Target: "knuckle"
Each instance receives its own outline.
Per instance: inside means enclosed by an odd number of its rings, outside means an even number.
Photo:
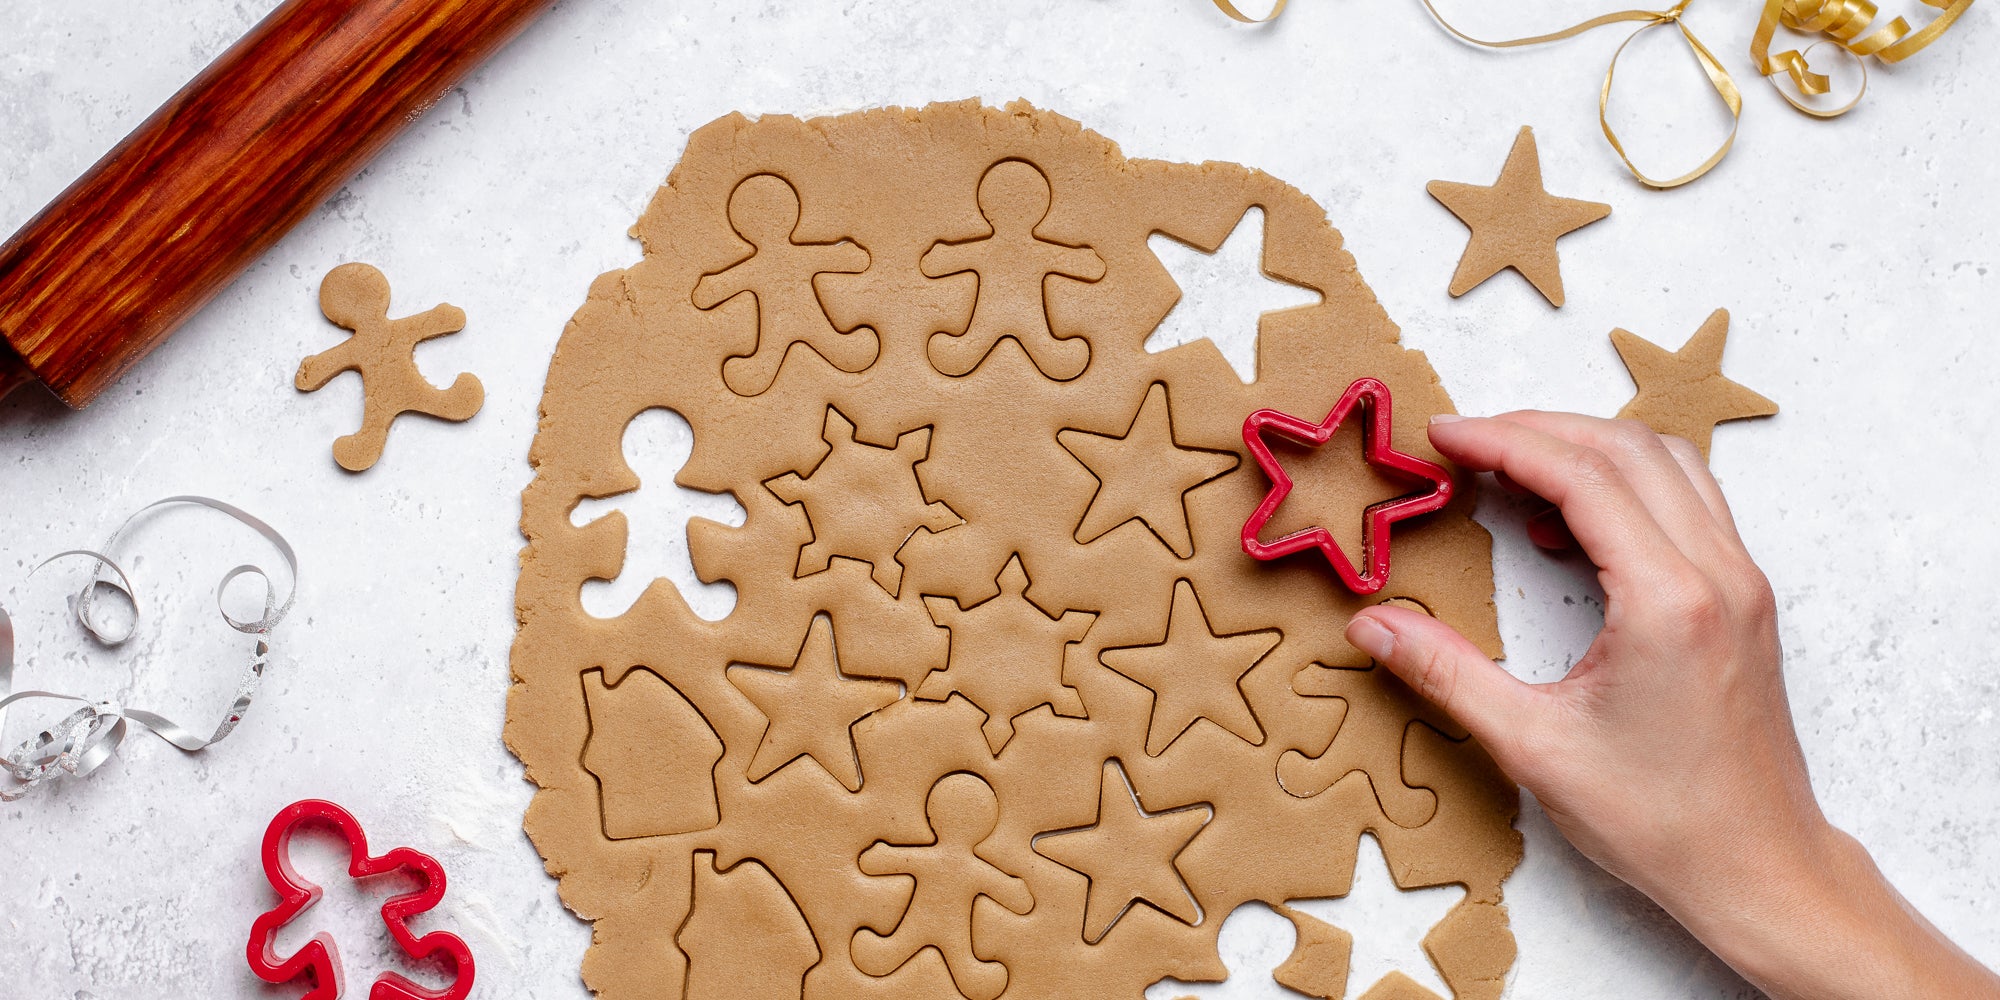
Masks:
[[[1712,635],[1725,624],[1729,616],[1729,604],[1722,590],[1704,576],[1690,572],[1669,586],[1666,607],[1673,623],[1679,628],[1696,635]]]
[[[1753,564],[1746,564],[1736,575],[1734,594],[1735,603],[1743,613],[1759,624],[1776,621],[1777,608],[1774,590],[1765,574]]]
[[[1448,657],[1440,650],[1433,647],[1423,651],[1418,658],[1410,675],[1418,693],[1448,712],[1456,685],[1456,672]]]
[[[1622,453],[1635,456],[1650,453],[1661,447],[1659,435],[1643,422],[1630,418],[1619,418],[1611,422],[1608,436],[1614,447]]]
[[[1644,423],[1628,418],[1622,418],[1612,422],[1610,430],[1605,436],[1604,448],[1617,462],[1621,468],[1644,469],[1658,465],[1663,459],[1677,464],[1665,439]]]
[[[1699,468],[1706,464],[1698,448],[1686,438],[1675,435],[1660,435],[1659,439],[1673,457],[1685,466]]]
[[[1569,480],[1575,485],[1587,488],[1601,489],[1609,486],[1618,476],[1617,466],[1609,456],[1596,448],[1580,447],[1570,454]]]

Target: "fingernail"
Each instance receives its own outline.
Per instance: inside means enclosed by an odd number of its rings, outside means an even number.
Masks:
[[[1377,661],[1385,661],[1392,652],[1396,639],[1395,634],[1371,617],[1354,617],[1346,628],[1346,637],[1351,644]]]
[[[1455,414],[1442,413],[1431,416],[1430,421],[1431,425],[1445,424],[1457,422],[1467,419],[1466,417]]]

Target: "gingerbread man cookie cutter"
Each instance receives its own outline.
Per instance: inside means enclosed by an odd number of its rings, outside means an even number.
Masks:
[[[430,856],[407,847],[397,847],[380,856],[369,856],[364,832],[351,814],[331,801],[307,799],[285,807],[273,818],[262,841],[261,855],[264,872],[281,899],[277,906],[259,915],[253,923],[247,946],[248,965],[261,980],[279,985],[309,974],[315,985],[301,1000],[338,1000],[342,995],[342,968],[335,941],[323,931],[288,958],[279,958],[274,949],[276,932],[319,900],[324,889],[300,876],[290,864],[289,843],[296,830],[311,823],[331,826],[345,842],[350,852],[349,874],[356,879],[409,868],[421,879],[421,888],[386,899],[379,912],[392,938],[406,955],[420,960],[440,953],[449,958],[454,969],[452,983],[441,989],[427,989],[391,970],[378,975],[369,992],[369,1000],[463,1000],[471,990],[475,972],[474,960],[464,940],[449,932],[435,931],[417,937],[410,929],[408,919],[435,907],[446,891],[446,876],[441,865]]]
[[[1242,431],[1247,448],[1272,485],[1264,499],[1244,525],[1241,538],[1245,553],[1267,562],[1310,548],[1319,548],[1344,584],[1357,594],[1372,594],[1384,587],[1390,573],[1390,529],[1394,522],[1443,509],[1453,497],[1451,472],[1439,465],[1396,450],[1392,441],[1391,395],[1386,385],[1375,378],[1361,378],[1352,383],[1325,418],[1315,423],[1272,409],[1256,410],[1246,418]],[[1344,553],[1325,526],[1314,525],[1265,543],[1258,537],[1293,488],[1293,480],[1273,455],[1267,435],[1276,435],[1313,448],[1325,444],[1357,407],[1362,408],[1364,459],[1368,464],[1432,484],[1429,492],[1413,494],[1370,506],[1366,511],[1361,571]]]

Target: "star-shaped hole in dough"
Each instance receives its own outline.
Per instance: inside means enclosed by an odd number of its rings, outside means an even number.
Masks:
[[[1339,898],[1294,900],[1288,907],[1347,932],[1351,940],[1347,964],[1346,997],[1362,997],[1387,978],[1402,977],[1411,981],[1403,990],[1390,990],[1390,995],[1410,995],[1409,985],[1421,986],[1438,997],[1452,997],[1457,994],[1446,985],[1423,943],[1428,934],[1467,896],[1464,886],[1455,884],[1407,889],[1398,886],[1379,842],[1373,835],[1363,833],[1356,859],[1352,884],[1347,894]]]
[[[1658,433],[1682,437],[1695,444],[1705,459],[1709,455],[1713,429],[1719,422],[1775,415],[1779,407],[1769,399],[1721,375],[1720,366],[1729,326],[1728,310],[1717,309],[1677,352],[1669,352],[1623,329],[1613,329],[1611,339],[1638,389],[1634,397],[1617,416],[1642,421]]]
[[[1316,290],[1271,274],[1263,268],[1265,213],[1260,206],[1249,207],[1220,246],[1210,253],[1162,233],[1152,233],[1147,244],[1180,289],[1180,297],[1145,342],[1144,349],[1153,354],[1202,339],[1211,340],[1245,385],[1254,382],[1258,374],[1258,334],[1261,317],[1266,313],[1320,304],[1324,297]]]
[[[1222,635],[1213,632],[1191,582],[1184,579],[1176,583],[1165,639],[1159,644],[1105,649],[1099,656],[1106,667],[1154,691],[1154,701],[1147,739],[1146,754],[1157,757],[1197,722],[1205,718],[1252,745],[1262,745],[1264,734],[1240,687],[1240,680],[1282,640],[1281,632],[1269,629]]]
[[[1553,196],[1543,186],[1539,156],[1531,127],[1522,127],[1495,185],[1483,186],[1438,180],[1428,183],[1426,190],[1470,228],[1471,234],[1448,291],[1454,297],[1461,296],[1505,268],[1513,267],[1557,308],[1565,303],[1556,242],[1560,237],[1606,217],[1612,209],[1605,204]]]
[[[1249,996],[1280,996],[1282,991],[1265,986],[1267,975],[1289,991],[1281,995],[1356,1000],[1363,997],[1408,1000],[1448,998],[1460,995],[1447,986],[1423,942],[1467,895],[1460,884],[1404,889],[1396,884],[1376,838],[1363,834],[1349,893],[1339,898],[1294,900],[1287,904],[1246,903],[1228,915],[1219,930],[1218,946],[1228,966],[1228,978],[1218,982],[1188,982],[1168,977],[1146,989],[1146,1000],[1219,1000]],[[1291,924],[1293,943],[1288,956],[1276,943],[1284,939],[1286,921]]]
[[[1234,453],[1181,446],[1174,437],[1166,385],[1157,382],[1150,387],[1137,414],[1122,436],[1067,429],[1058,432],[1058,441],[1099,480],[1099,486],[1074,534],[1077,542],[1088,544],[1128,521],[1141,521],[1177,556],[1188,559],[1194,552],[1185,503],[1185,493],[1234,469],[1241,461]]]
[[[901,699],[902,685],[897,682],[853,677],[840,670],[831,623],[826,615],[814,617],[794,664],[790,668],[732,663],[727,672],[728,679],[770,720],[745,775],[752,782],[760,781],[803,756],[811,758],[850,791],[860,791],[863,779],[851,730],[861,719]]]
[[[1178,868],[1175,860],[1213,816],[1212,808],[1202,802],[1148,813],[1116,758],[1103,764],[1098,812],[1093,826],[1041,833],[1033,841],[1035,852],[1086,876],[1089,884],[1082,931],[1085,942],[1096,945],[1135,903],[1145,903],[1192,926],[1201,919],[1201,911]]]

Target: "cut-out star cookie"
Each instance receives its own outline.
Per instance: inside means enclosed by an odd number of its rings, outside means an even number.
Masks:
[[[1556,244],[1558,238],[1609,215],[1610,205],[1550,195],[1543,186],[1538,152],[1531,127],[1522,127],[1495,185],[1483,186],[1438,180],[1428,183],[1426,190],[1472,230],[1448,292],[1454,297],[1461,296],[1505,268],[1513,267],[1555,306],[1563,306],[1565,299]]]
[[[1682,437],[1693,443],[1706,459],[1709,454],[1713,429],[1719,422],[1774,415],[1780,410],[1773,401],[1721,375],[1720,366],[1730,319],[1726,309],[1717,309],[1677,352],[1669,352],[1623,329],[1613,329],[1611,339],[1638,389],[1633,399],[1618,413],[1618,417],[1641,420],[1657,433]]]
[[[903,567],[895,556],[918,528],[937,533],[964,522],[945,503],[928,501],[913,468],[928,457],[932,429],[924,426],[901,434],[891,447],[881,447],[856,439],[854,424],[832,406],[828,408],[822,436],[830,449],[819,465],[803,476],[794,471],[770,480],[765,486],[785,504],[803,504],[814,538],[801,549],[796,575],[802,577],[828,569],[832,557],[841,556],[871,563],[873,579],[893,597],[899,593]]]
[[[355,371],[363,380],[364,410],[361,429],[335,440],[332,450],[337,463],[352,473],[369,470],[381,455],[392,423],[404,412],[417,412],[458,423],[472,418],[483,405],[483,387],[476,375],[460,373],[449,388],[439,389],[424,378],[414,361],[413,350],[418,342],[462,331],[467,319],[463,311],[449,303],[403,319],[389,319],[390,285],[381,271],[365,263],[347,263],[335,268],[323,279],[320,295],[322,312],[331,322],[354,331],[347,341],[304,360],[295,376],[295,387],[302,392],[317,391],[342,372]]]
[[[1145,749],[1149,756],[1158,756],[1203,717],[1252,745],[1262,745],[1264,734],[1238,683],[1283,637],[1274,629],[1222,635],[1214,633],[1191,583],[1185,579],[1176,582],[1166,636],[1159,644],[1105,649],[1100,655],[1101,662],[1114,671],[1152,690],[1155,696]]]
[[[924,601],[934,624],[951,632],[948,665],[929,674],[915,692],[919,700],[942,701],[959,692],[988,716],[982,729],[991,751],[997,756],[1014,735],[1014,718],[1047,704],[1058,717],[1087,718],[1085,707],[1077,690],[1064,684],[1063,665],[1069,644],[1082,640],[1098,616],[1093,612],[1069,610],[1051,614],[1024,596],[1031,582],[1018,555],[1013,556],[996,579],[999,595],[966,609],[950,598],[926,595]]]
[[[1088,544],[1128,521],[1142,521],[1175,555],[1186,559],[1194,553],[1184,500],[1185,493],[1234,469],[1240,461],[1236,454],[1182,446],[1174,437],[1166,386],[1157,382],[1151,386],[1136,416],[1121,437],[1066,428],[1058,433],[1058,441],[1099,480],[1100,485],[1075,532],[1076,541]]]
[[[824,615],[814,618],[795,662],[789,669],[749,664],[732,665],[727,672],[728,679],[770,720],[745,776],[755,783],[802,757],[810,757],[850,791],[859,791],[863,780],[851,729],[858,721],[900,699],[901,685],[890,681],[858,678],[845,673],[839,666],[831,623]]]
[[[1132,905],[1143,902],[1192,926],[1201,915],[1175,860],[1213,816],[1210,807],[1197,803],[1157,812],[1145,812],[1118,760],[1106,760],[1102,769],[1099,806],[1094,825],[1046,833],[1034,839],[1035,852],[1086,876],[1089,884],[1084,917],[1083,936],[1087,943],[1097,944]]]

